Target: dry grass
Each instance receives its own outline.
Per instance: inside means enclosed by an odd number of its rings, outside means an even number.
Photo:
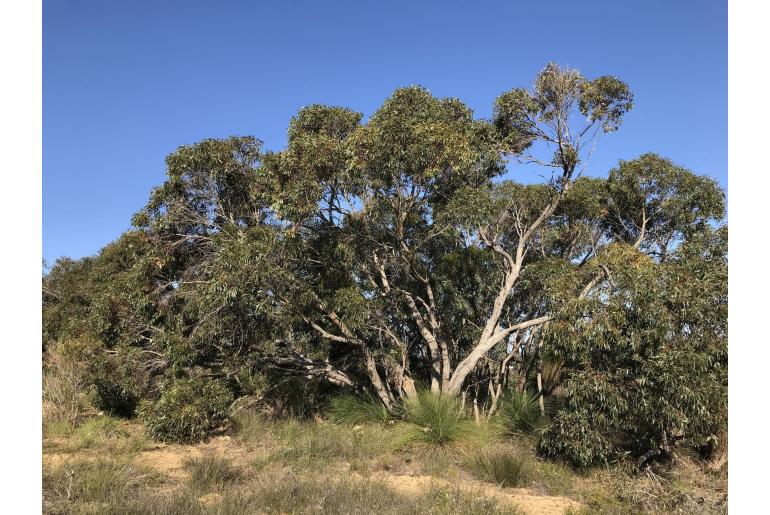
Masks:
[[[196,491],[206,492],[216,489],[220,489],[229,484],[234,483],[243,478],[243,473],[238,467],[234,466],[231,460],[226,457],[220,456],[209,451],[200,457],[194,458],[190,458],[185,461],[184,466],[189,475],[189,484],[192,489]]]
[[[86,366],[82,361],[77,359],[70,350],[66,342],[53,344],[46,352],[42,386],[44,417],[48,422],[74,426],[80,418],[83,412],[84,405],[83,401],[86,383]]]
[[[528,510],[570,505],[567,497],[581,501],[584,513],[628,513],[645,512],[724,513],[727,508],[718,503],[724,494],[718,491],[722,480],[695,461],[684,461],[672,470],[652,476],[631,476],[615,469],[579,476],[567,467],[535,458],[533,439],[525,437],[500,437],[495,427],[477,426],[477,442],[401,449],[395,446],[399,432],[399,423],[354,426],[292,420],[272,421],[243,411],[234,422],[233,438],[223,437],[198,445],[156,444],[137,440],[143,429],[138,423],[101,416],[83,420],[76,427],[59,432],[55,439],[47,432],[44,483],[44,513],[105,513],[222,514],[263,513],[509,513],[515,503]],[[157,457],[174,458],[160,463]]]
[[[514,487],[523,486],[528,482],[532,472],[532,466],[528,457],[498,448],[496,449],[487,449],[471,454],[467,460],[467,466],[479,479],[493,483],[503,487]]]

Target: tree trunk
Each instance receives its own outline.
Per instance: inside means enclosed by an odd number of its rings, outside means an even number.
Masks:
[[[538,318],[525,321],[493,334],[486,339],[482,339],[470,353],[467,357],[458,364],[453,373],[445,392],[454,395],[458,395],[464,381],[482,358],[498,343],[514,331],[540,325],[550,320],[550,316],[544,316]]]

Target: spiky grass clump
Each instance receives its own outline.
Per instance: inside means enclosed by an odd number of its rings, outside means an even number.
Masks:
[[[212,453],[208,453],[196,458],[192,458],[185,461],[184,466],[190,475],[189,479],[190,485],[194,490],[201,491],[207,491],[223,487],[223,486],[236,481],[242,477],[242,472],[236,467],[226,458]]]
[[[370,397],[363,397],[351,394],[344,394],[332,398],[330,402],[329,413],[330,417],[334,422],[342,424],[357,425],[369,423],[386,423],[390,418],[390,414],[382,403]]]
[[[478,478],[505,487],[516,487],[522,485],[529,479],[531,467],[527,459],[516,454],[502,450],[488,449],[472,454],[467,462],[468,467]]]
[[[527,390],[513,391],[509,393],[501,400],[500,417],[507,430],[511,433],[529,434],[542,426],[545,421],[544,417],[541,416],[539,404],[539,394]]]
[[[404,402],[404,416],[406,422],[403,426],[400,437],[404,444],[420,444],[435,447],[450,445],[461,441],[471,435],[474,427],[474,423],[465,418],[458,400],[452,396],[436,394],[429,391],[422,391]]]

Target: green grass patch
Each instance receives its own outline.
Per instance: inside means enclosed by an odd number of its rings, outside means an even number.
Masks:
[[[277,424],[273,428],[278,448],[273,454],[273,460],[301,467],[311,467],[324,466],[334,462],[367,459],[373,458],[391,450],[391,439],[387,431],[380,426],[365,426],[355,429],[336,425],[292,420]]]
[[[262,446],[270,440],[273,430],[273,423],[257,413],[247,410],[243,410],[231,417],[234,435],[240,443],[249,446]]]
[[[467,465],[474,475],[480,479],[504,487],[516,487],[525,485],[531,476],[532,468],[528,458],[500,449],[487,449],[470,455],[467,461]]]

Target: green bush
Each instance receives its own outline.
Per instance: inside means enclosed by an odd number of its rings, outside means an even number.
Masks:
[[[596,428],[598,424],[594,423],[588,415],[582,415],[578,412],[570,412],[565,410],[559,412],[549,426],[544,432],[538,444],[538,453],[546,457],[554,458],[563,457],[576,467],[585,468],[593,465],[605,463],[615,455],[615,450],[612,444],[605,434]]]
[[[518,455],[500,450],[486,450],[473,454],[468,461],[468,465],[472,472],[480,479],[497,484],[503,487],[515,487],[523,485],[527,480],[530,474],[530,465],[526,459]]]
[[[404,427],[405,431],[404,438],[406,443],[419,443],[434,446],[442,446],[455,443],[473,432],[473,423],[465,418],[460,405],[456,397],[432,393],[428,391],[419,391],[416,396],[405,401],[404,405],[405,419],[407,423]]]
[[[331,419],[335,422],[343,424],[357,425],[368,423],[383,423],[389,421],[390,415],[384,405],[380,402],[370,397],[362,397],[351,394],[344,394],[332,398],[330,402],[329,413]]]
[[[140,414],[151,437],[160,441],[190,443],[202,440],[221,424],[227,417],[229,407],[232,401],[232,394],[226,387],[216,381],[199,378],[176,379],[166,387],[157,401],[153,403],[146,401],[140,406]]]

